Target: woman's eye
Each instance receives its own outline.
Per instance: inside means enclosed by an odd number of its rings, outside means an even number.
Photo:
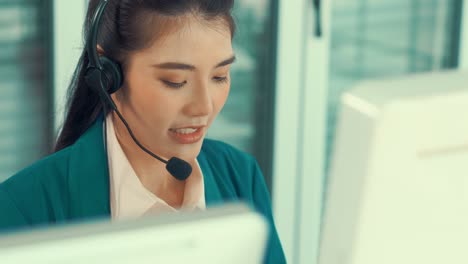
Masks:
[[[171,88],[180,88],[184,86],[187,82],[188,81],[178,82],[173,82],[165,80],[161,80],[165,85]]]
[[[226,83],[228,81],[228,77],[224,76],[225,77],[213,77],[213,80],[218,83]]]

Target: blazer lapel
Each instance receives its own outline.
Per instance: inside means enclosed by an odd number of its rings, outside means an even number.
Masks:
[[[198,161],[203,174],[204,185],[205,195],[205,201],[207,206],[215,205],[223,202],[223,198],[220,192],[214,177],[214,172],[212,169],[203,149],[203,147],[200,153],[197,158]]]
[[[72,147],[70,158],[69,169],[70,212],[72,218],[81,219],[85,218],[106,217],[110,217],[109,178],[109,173],[107,155],[104,145],[103,122],[102,115],[77,141]]]

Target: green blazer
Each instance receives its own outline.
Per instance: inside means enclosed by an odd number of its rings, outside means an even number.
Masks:
[[[32,226],[41,226],[56,223],[99,218],[110,218],[110,190],[107,156],[104,148],[103,119],[99,118],[74,144],[39,161],[0,184],[0,231],[9,231]],[[250,204],[270,221],[270,234],[266,256],[265,263],[285,263],[285,257],[273,221],[269,195],[261,172],[254,158],[222,142],[205,139],[201,151],[197,159],[203,172],[206,203],[207,207],[218,204],[241,200]]]

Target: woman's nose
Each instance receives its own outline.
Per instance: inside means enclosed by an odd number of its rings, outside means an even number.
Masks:
[[[186,113],[190,116],[206,116],[210,115],[213,110],[213,103],[212,94],[210,93],[210,89],[208,85],[204,85],[199,87],[194,88],[191,94],[191,98],[189,102],[186,107]]]

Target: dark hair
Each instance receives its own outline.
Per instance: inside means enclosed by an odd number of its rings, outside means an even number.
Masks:
[[[109,0],[101,21],[98,39],[98,43],[103,49],[106,56],[120,63],[125,73],[125,63],[129,53],[148,47],[158,38],[166,34],[172,29],[174,24],[183,23],[182,16],[193,14],[201,17],[207,21],[223,21],[230,27],[232,37],[235,32],[235,23],[231,14],[234,0]],[[89,60],[87,52],[84,48],[69,86],[65,120],[54,150],[58,151],[71,145],[92,125],[101,113],[107,113],[107,109],[103,105],[97,93],[92,90],[85,82],[84,77]],[[83,33],[85,44],[93,15],[100,0],[90,0],[85,21]]]

